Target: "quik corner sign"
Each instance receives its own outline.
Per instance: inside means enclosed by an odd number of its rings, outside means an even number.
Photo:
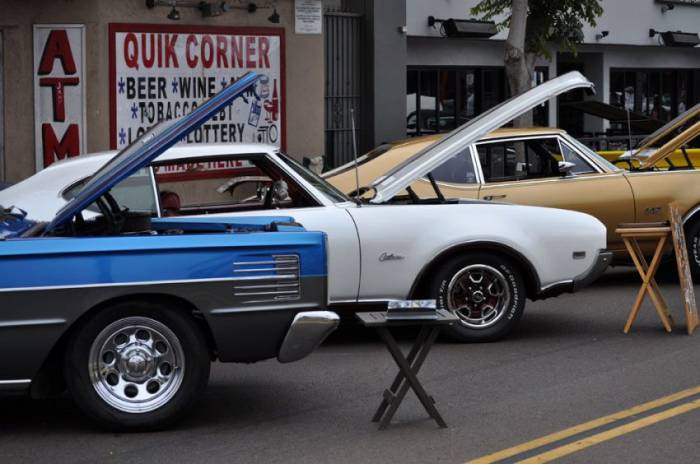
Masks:
[[[85,83],[84,79],[85,59],[85,29],[83,25],[58,25],[48,24],[33,26],[35,138],[36,169],[39,170],[61,159],[78,155],[85,152]]]
[[[250,90],[188,136],[183,143],[265,143],[284,147],[285,132],[284,51],[284,30],[279,28],[240,28],[175,25],[110,24],[110,101],[111,119],[110,142],[113,149],[125,147],[139,137],[150,127],[160,121],[174,119],[186,114],[249,71],[255,71],[261,75],[254,91]]]

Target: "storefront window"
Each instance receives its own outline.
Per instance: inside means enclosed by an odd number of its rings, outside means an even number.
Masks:
[[[545,127],[549,126],[549,103],[546,102],[536,107],[533,111],[533,124],[536,126],[540,126]],[[548,80],[548,68],[544,67],[536,68],[533,81],[533,86],[540,85]]]
[[[439,86],[438,103],[439,114],[437,119],[437,126],[431,127],[437,132],[443,132],[453,130],[456,126],[455,122],[456,116],[456,94],[457,90],[456,85],[456,72],[439,72]]]
[[[476,116],[476,102],[475,79],[475,71],[463,71],[457,72],[458,78],[457,88],[458,92],[457,124],[462,125]]]
[[[698,101],[698,88],[700,84],[698,80],[699,72],[692,70],[645,69],[641,70],[612,70],[610,77],[610,104],[636,112],[645,114],[654,119],[664,122],[668,121],[684,111]]]
[[[441,132],[448,132],[465,123],[481,113],[502,102],[508,95],[504,68],[431,68],[427,69],[409,69],[407,73],[407,136],[423,135]],[[548,122],[548,104],[544,104],[534,110],[533,118],[534,124],[546,126]],[[548,80],[548,68],[537,68],[533,84],[540,84]]]
[[[407,133],[411,135],[415,134],[417,130],[417,112],[418,108],[417,104],[418,86],[419,79],[418,75],[418,71],[409,70],[407,74],[407,84],[406,115]]]

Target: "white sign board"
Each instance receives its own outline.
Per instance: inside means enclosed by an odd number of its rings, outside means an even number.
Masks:
[[[322,34],[322,0],[295,0],[295,32],[298,34]]]
[[[40,170],[58,160],[79,155],[85,152],[85,83],[84,79],[85,59],[85,30],[83,25],[35,25],[33,30],[35,149],[36,169]]]
[[[266,143],[284,147],[285,128],[284,69],[284,30],[277,28],[244,28],[127,24],[110,24],[110,98],[111,116],[110,143],[113,148],[124,148],[159,121],[173,119],[187,114],[194,108],[249,71],[254,71],[262,75],[257,85],[187,137],[185,143]]]

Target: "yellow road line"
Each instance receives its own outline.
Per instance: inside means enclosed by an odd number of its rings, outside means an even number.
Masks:
[[[594,435],[538,455],[531,458],[520,461],[520,464],[537,464],[546,463],[562,457],[626,434],[671,418],[691,411],[700,408],[700,399],[698,399],[646,417],[609,430]]]
[[[700,386],[695,387],[635,406],[631,408],[581,424],[572,427],[525,443],[520,444],[468,462],[467,464],[489,464],[541,447],[578,434],[639,414],[694,395],[700,394]]]

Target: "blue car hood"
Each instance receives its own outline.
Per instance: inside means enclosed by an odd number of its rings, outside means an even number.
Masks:
[[[256,82],[259,77],[255,72],[248,72],[237,81],[219,92],[187,115],[180,118],[159,123],[148,131],[144,135],[122,150],[106,164],[95,173],[75,197],[58,212],[53,220],[44,230],[48,232],[56,228],[88,206],[121,181],[148,164],[154,159],[184,138],[232,102]]]

